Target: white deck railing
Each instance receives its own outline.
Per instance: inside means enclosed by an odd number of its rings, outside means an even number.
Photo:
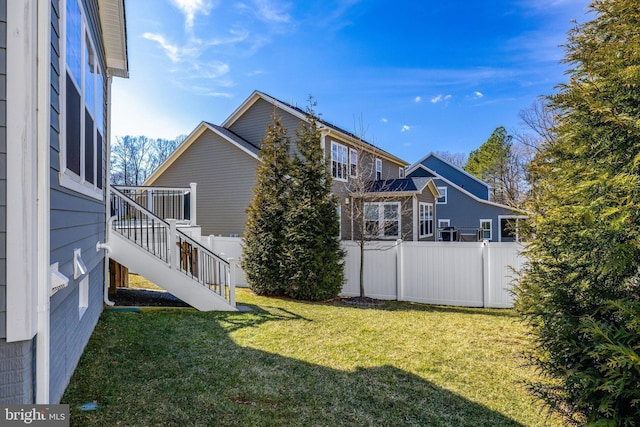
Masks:
[[[111,187],[111,229],[165,263],[169,268],[179,271],[193,280],[222,296],[234,307],[235,299],[234,271],[229,262],[217,255],[200,243],[178,229],[176,219],[165,219],[158,217],[122,192],[118,188]]]
[[[196,192],[197,183],[191,183],[189,187],[162,187],[140,186],[114,186],[112,187],[150,212],[161,219],[174,219],[183,224],[186,223],[193,226],[197,225],[196,218],[196,205],[197,201]]]

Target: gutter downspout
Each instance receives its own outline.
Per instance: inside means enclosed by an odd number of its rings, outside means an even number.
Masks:
[[[37,235],[37,263],[38,267],[37,280],[37,314],[35,403],[40,404],[50,404],[50,295],[51,291],[50,258],[50,130],[49,112],[51,107],[50,96],[51,41],[50,36],[51,2],[45,1],[38,1],[37,6],[36,17],[38,25],[37,42],[37,121],[37,222],[38,226]]]
[[[109,246],[111,229],[111,225],[116,216],[111,217],[110,194],[111,196],[110,174],[110,156],[111,120],[111,102],[112,94],[111,92],[113,76],[108,75],[107,80],[107,94],[106,105],[108,105],[106,131],[105,129],[106,139],[105,137],[106,144],[105,149],[106,153],[105,158],[106,164],[105,207],[105,225],[106,223],[105,236],[106,242],[102,244],[98,242],[96,245],[96,250],[105,249],[104,268],[103,300],[106,305],[110,306],[114,306],[115,302],[111,301],[108,296],[109,288],[109,255],[111,252],[111,247]]]

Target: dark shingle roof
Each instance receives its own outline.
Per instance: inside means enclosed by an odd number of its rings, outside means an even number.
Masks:
[[[404,179],[399,179],[381,180],[372,182],[368,191],[374,193],[414,192],[418,192],[422,191],[429,180],[428,178],[406,178]]]
[[[239,145],[247,149],[253,153],[257,155],[259,150],[259,147],[246,140],[238,135],[232,131],[223,127],[209,123],[210,122],[205,122],[208,126],[212,128],[221,133],[234,142]]]
[[[318,120],[318,122],[327,127],[340,132],[350,137],[360,141],[364,144],[369,146],[373,150],[383,153],[394,158],[398,157],[382,149],[354,134],[324,120],[316,116]],[[260,91],[255,91],[258,93],[268,98],[271,98],[288,107],[304,115],[308,115],[308,112],[294,105],[292,105],[277,98],[265,93]]]

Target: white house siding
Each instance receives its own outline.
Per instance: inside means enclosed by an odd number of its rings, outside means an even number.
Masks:
[[[104,277],[104,251],[96,252],[96,242],[105,240],[105,202],[88,197],[61,186],[59,181],[60,161],[60,124],[64,118],[60,111],[61,100],[60,95],[63,65],[60,56],[60,47],[65,42],[61,37],[60,6],[58,0],[52,0],[51,31],[52,36],[51,61],[51,96],[50,209],[50,263],[59,263],[59,271],[70,279],[68,286],[54,294],[51,299],[50,330],[50,401],[55,404],[60,399],[101,312]],[[89,270],[89,306],[81,319],[79,315],[79,280],[74,280],[73,263],[74,249],[81,248],[82,258]],[[99,58],[104,58],[101,41],[99,37],[97,0],[83,0],[83,4],[91,31],[94,37]],[[102,177],[106,176],[104,159],[101,166],[103,171]],[[103,189],[107,187],[103,177]]]
[[[210,130],[206,130],[169,168],[153,182],[153,186],[188,187],[191,182],[197,183],[197,222],[202,228],[202,235],[217,235],[228,236],[232,234],[243,235],[247,216],[246,210],[251,200],[256,180],[257,159]]]

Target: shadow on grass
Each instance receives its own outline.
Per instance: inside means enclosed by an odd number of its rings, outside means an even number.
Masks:
[[[430,426],[521,426],[518,422],[395,367],[357,368],[353,371],[339,370],[239,345],[232,338],[230,333],[241,328],[254,328],[266,322],[300,320],[301,316],[282,310],[275,312],[233,314],[187,312],[103,313],[63,399],[71,408],[71,426],[102,426],[125,425],[148,426],[310,426],[319,425],[342,426],[397,426],[401,425]],[[83,412],[78,409],[81,404],[93,401],[99,405],[96,411]]]

